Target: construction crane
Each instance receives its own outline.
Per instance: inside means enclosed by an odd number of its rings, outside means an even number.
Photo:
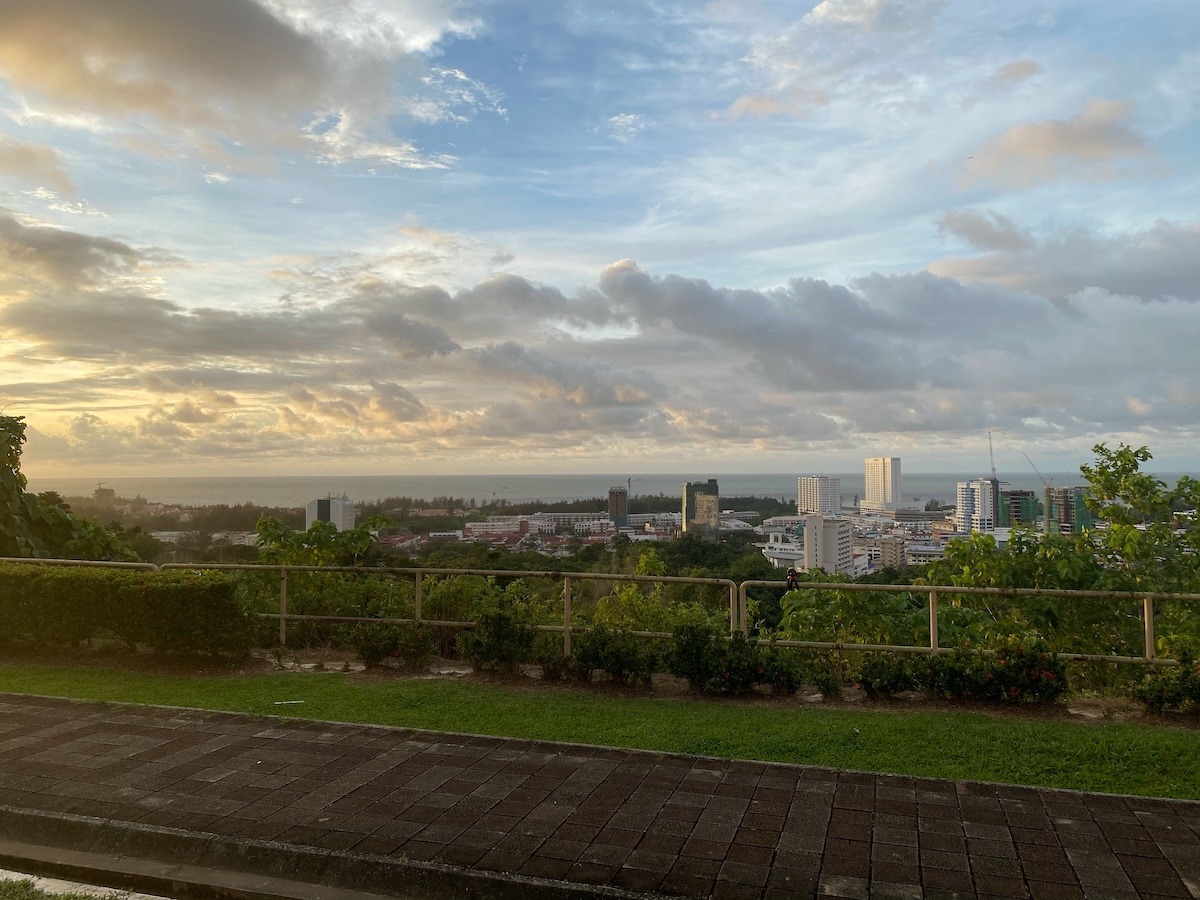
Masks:
[[[1051,501],[1050,492],[1053,488],[1053,483],[1052,479],[1047,479],[1037,468],[1027,453],[1021,452],[1043,483],[1045,491],[1044,497],[1045,505],[1043,516],[1043,529],[1044,533],[1049,534],[1051,530],[1050,526],[1051,524]]]
[[[989,448],[989,455],[991,470],[991,479],[994,483],[997,479],[993,448],[992,439],[992,433],[990,429],[988,432]]]

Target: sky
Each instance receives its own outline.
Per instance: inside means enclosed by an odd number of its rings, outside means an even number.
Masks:
[[[989,431],[999,470],[1068,470],[1091,459],[1094,443],[1149,445],[1159,471],[1196,471],[1200,416],[1200,6],[1192,0],[911,0],[555,2],[478,0],[0,0],[0,409],[28,423],[27,476],[170,475],[855,471],[865,456],[901,456],[906,471],[987,471]]]

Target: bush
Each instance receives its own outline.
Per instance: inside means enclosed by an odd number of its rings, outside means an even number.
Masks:
[[[694,690],[700,690],[706,687],[716,674],[716,661],[723,638],[712,626],[705,624],[683,624],[675,629],[664,661],[667,671],[674,676],[685,678]]]
[[[707,686],[712,690],[723,693],[736,694],[748,693],[755,684],[762,682],[765,671],[763,655],[757,644],[750,641],[743,632],[735,632],[726,645],[718,650],[714,674]]]
[[[1148,672],[1141,683],[1134,688],[1132,696],[1155,712],[1180,711],[1200,712],[1200,663],[1195,662],[1190,651],[1184,650],[1179,653],[1179,666],[1164,669],[1156,668]]]
[[[246,653],[252,644],[257,622],[241,598],[237,580],[226,573],[176,570],[166,572],[15,564],[0,566],[0,634],[39,648],[77,647],[85,641],[106,637],[116,638],[132,649],[142,646],[167,654]]]
[[[771,688],[773,694],[787,696],[796,692],[800,686],[802,680],[797,665],[787,656],[772,645],[764,654],[763,673],[761,683],[765,684]]]
[[[395,653],[402,667],[410,671],[423,671],[428,669],[434,657],[436,647],[433,628],[422,622],[401,624],[397,626],[396,647]]]
[[[772,646],[764,648],[740,631],[727,639],[711,625],[688,624],[679,626],[675,631],[665,657],[666,670],[675,676],[686,678],[692,688],[737,695],[748,692],[756,685],[769,686],[774,694],[788,695],[795,692],[802,680],[794,661]]]
[[[398,659],[400,667],[412,671],[420,671],[428,668],[434,653],[434,640],[432,627],[423,623],[379,624],[371,623],[362,623],[347,630],[345,639],[362,663],[369,668],[381,665],[388,658]]]
[[[1001,647],[993,653],[980,657],[963,650],[929,658],[923,671],[918,671],[919,679],[931,695],[945,698],[1011,702],[1023,701],[1048,702],[1061,697],[1067,690],[1066,664],[1040,644],[1025,646],[1013,644]]]
[[[470,662],[476,672],[488,670],[510,675],[515,673],[519,665],[529,659],[532,653],[535,630],[530,626],[520,623],[512,613],[501,610],[481,612],[476,629],[462,633],[458,637],[458,647],[463,657]]]
[[[536,636],[533,647],[533,661],[541,667],[543,680],[552,681],[562,680],[567,676],[572,658],[566,656],[563,651],[563,644],[561,635],[549,633],[543,633]]]
[[[1066,664],[1041,644],[1029,646],[1011,645],[1002,647],[993,654],[980,659],[977,699],[1011,701],[1049,702],[1061,697],[1067,690]]]
[[[872,653],[865,655],[856,674],[855,679],[868,698],[873,700],[890,698],[897,693],[911,689],[916,685],[912,667],[908,659],[898,654],[884,653]]]
[[[613,629],[603,625],[595,625],[592,629],[579,635],[572,644],[571,673],[580,681],[590,681],[595,670],[603,671],[613,683],[624,685],[633,682],[649,685],[657,660],[657,654],[652,646],[626,629]]]
[[[924,669],[918,669],[918,682],[931,697],[950,699],[963,699],[976,696],[979,692],[979,682],[980,674],[978,657],[965,650],[960,649],[948,654],[937,654],[926,657]]]

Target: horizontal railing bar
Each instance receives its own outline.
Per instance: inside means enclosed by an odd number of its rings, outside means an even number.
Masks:
[[[1059,589],[1049,588],[1007,588],[934,585],[895,585],[847,583],[798,582],[793,589],[810,591],[825,590],[831,591],[908,593],[925,594],[931,591],[937,591],[940,599],[946,594],[997,596],[1060,596],[1069,598],[1088,599],[1173,600],[1200,601],[1200,593],[1179,593]],[[740,588],[761,587],[786,588],[786,583],[775,581],[753,580],[740,583]]]

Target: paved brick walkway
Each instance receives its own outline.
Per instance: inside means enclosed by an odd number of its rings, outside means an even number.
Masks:
[[[502,873],[672,896],[739,898],[976,896],[1054,898],[1200,897],[1200,804],[868,774],[460,735],[0,695],[0,807],[107,819],[111,828],[130,823],[282,845],[445,864],[457,871]]]

